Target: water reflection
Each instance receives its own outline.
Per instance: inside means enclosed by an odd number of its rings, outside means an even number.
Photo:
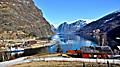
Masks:
[[[56,34],[58,35],[54,35],[52,38],[53,40],[59,43],[61,48],[64,54],[65,53],[66,53],[67,50],[77,50],[75,49],[79,50],[81,46],[93,46],[97,45],[93,42],[85,39],[77,35],[71,34]],[[55,53],[57,50],[57,45],[54,45],[49,48],[48,49],[49,52],[51,53]]]

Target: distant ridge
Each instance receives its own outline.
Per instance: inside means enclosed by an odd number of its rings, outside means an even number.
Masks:
[[[74,22],[70,24],[69,24],[66,22],[65,22],[60,25],[59,26],[57,30],[59,33],[73,33],[86,25],[86,21],[80,20]]]

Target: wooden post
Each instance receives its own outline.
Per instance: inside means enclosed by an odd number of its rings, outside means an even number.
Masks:
[[[10,58],[10,52],[8,51],[6,52],[7,56],[7,60],[11,59]]]
[[[5,61],[4,52],[2,52],[2,61]]]
[[[107,61],[107,63],[108,67],[111,67],[109,65],[109,61]]]
[[[83,67],[85,67],[85,62],[83,62]]]

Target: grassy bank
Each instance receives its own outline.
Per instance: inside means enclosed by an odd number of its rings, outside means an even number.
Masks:
[[[85,62],[87,63],[81,62],[61,62],[51,61],[49,62],[42,61],[38,62],[32,62],[21,64],[13,65],[9,67],[108,67],[108,64],[96,63],[89,63]],[[114,64],[109,64],[110,67],[119,67],[120,65],[114,65],[116,64],[112,65]]]

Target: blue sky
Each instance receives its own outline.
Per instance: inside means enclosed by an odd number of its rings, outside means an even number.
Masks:
[[[69,22],[74,21],[80,19],[87,19],[91,20],[98,19],[110,13],[120,9],[120,0],[34,0],[36,6],[42,10],[44,16],[50,24],[56,25],[55,26],[55,27],[64,22],[65,21]]]

